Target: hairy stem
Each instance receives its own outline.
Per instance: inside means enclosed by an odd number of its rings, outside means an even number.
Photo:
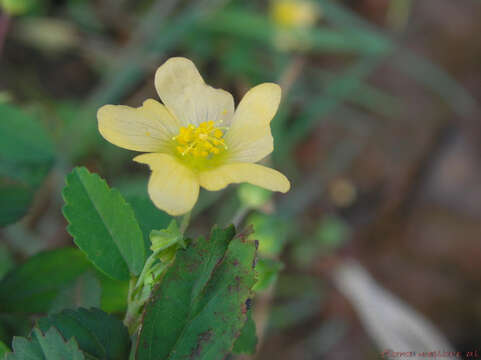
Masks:
[[[138,309],[135,305],[134,297],[134,293],[136,281],[135,277],[132,277],[129,282],[129,287],[127,299],[128,304],[126,313],[123,321],[124,325],[128,328],[130,335],[134,331],[136,330],[132,328],[135,323],[136,317],[137,319],[136,313]]]

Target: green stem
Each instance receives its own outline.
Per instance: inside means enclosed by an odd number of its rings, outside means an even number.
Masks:
[[[148,258],[145,263],[141,273],[138,278],[132,277],[129,283],[128,300],[127,310],[124,319],[124,325],[129,329],[129,333],[132,334],[136,330],[140,309],[144,305],[145,301],[140,300],[138,294],[139,289],[141,290],[143,285],[145,276],[152,266],[155,261],[157,256],[160,251],[152,253]]]
[[[232,224],[237,228],[241,223],[252,208],[248,206],[242,206],[244,205],[240,206],[234,215],[231,221]]]
[[[135,304],[136,304],[133,298],[133,294],[135,289],[135,277],[132,277],[129,282],[129,287],[127,299],[128,304],[127,305],[127,309],[123,322],[125,326],[129,329],[129,333],[132,326],[135,321],[136,316],[135,315],[135,308],[136,308]]]
[[[148,257],[138,278],[132,277],[129,284],[127,311],[124,318],[124,325],[128,328],[131,335],[136,331],[139,321],[139,314],[147,299],[142,299],[142,291],[147,274],[158,257],[159,253],[165,249],[161,248],[153,253]],[[191,212],[187,212],[183,217],[181,221],[180,230],[181,234],[184,234],[189,224],[191,216]]]
[[[181,221],[180,229],[180,233],[183,235],[185,232],[190,222],[191,216],[191,211],[190,211],[184,215]]]

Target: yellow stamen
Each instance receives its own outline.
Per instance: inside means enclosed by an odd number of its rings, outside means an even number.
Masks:
[[[223,138],[223,131],[227,127],[215,127],[216,123],[211,120],[200,123],[198,127],[191,125],[185,127],[181,127],[178,135],[172,138],[176,143],[176,149],[182,157],[190,156],[196,158],[207,158],[211,156],[219,154],[223,150],[227,148]]]

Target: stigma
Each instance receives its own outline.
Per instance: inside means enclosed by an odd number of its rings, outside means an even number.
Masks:
[[[225,127],[218,127],[214,121],[205,121],[200,123],[197,127],[191,124],[186,127],[181,127],[178,135],[172,138],[175,142],[177,152],[183,157],[190,156],[196,158],[206,158],[211,157],[220,153],[227,148],[223,138]]]

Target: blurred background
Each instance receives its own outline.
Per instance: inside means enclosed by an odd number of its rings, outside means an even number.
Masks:
[[[168,225],[170,217],[154,208],[146,193],[148,169],[131,161],[134,154],[107,143],[97,132],[96,109],[106,103],[139,106],[145,98],[156,98],[153,81],[155,69],[172,55],[193,59],[207,83],[230,91],[238,103],[249,87],[270,80],[283,87],[282,105],[271,125],[276,149],[267,162],[288,175],[293,189],[285,195],[272,195],[250,186],[231,186],[220,192],[202,192],[189,234],[206,233],[212,224],[253,224],[260,243],[258,269],[260,278],[253,310],[259,339],[257,356],[242,355],[242,359],[379,359],[387,349],[400,352],[415,349],[481,351],[481,130],[479,101],[481,97],[481,2],[476,0],[360,0],[288,1],[198,0],[0,0],[3,7],[0,17],[0,226],[0,277],[36,253],[73,245],[61,212],[64,177],[76,165],[84,165],[118,188],[132,205],[145,234]],[[67,306],[100,304],[105,310],[121,314],[125,306],[126,284],[110,281],[98,274],[82,273],[68,284],[56,287],[54,300],[46,302],[44,308],[29,309],[25,301],[22,318],[0,310],[0,339],[9,345],[12,336],[28,333],[33,315]]]

